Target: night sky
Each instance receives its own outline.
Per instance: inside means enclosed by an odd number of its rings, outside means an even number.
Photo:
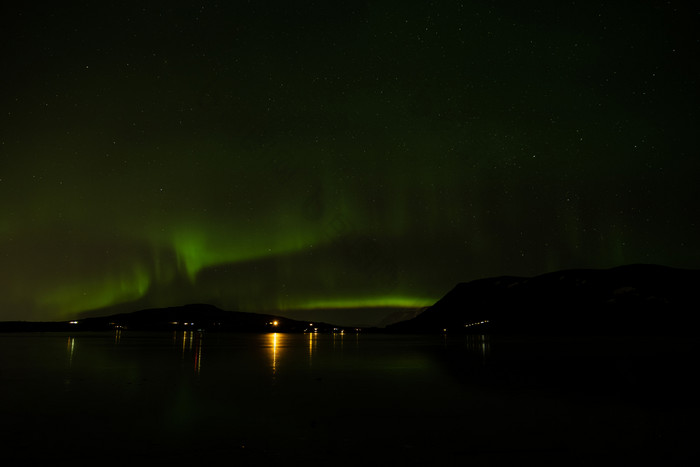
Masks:
[[[561,2],[417,1],[338,2],[334,1],[104,2],[13,2],[0,8],[2,64],[0,101],[0,320],[68,319],[90,310],[107,312],[204,302],[231,310],[271,312],[353,324],[374,324],[394,309],[428,306],[459,282],[500,275],[534,275],[565,268],[605,268],[628,263],[654,263],[687,268],[700,267],[698,130],[700,126],[700,10],[686,1]]]

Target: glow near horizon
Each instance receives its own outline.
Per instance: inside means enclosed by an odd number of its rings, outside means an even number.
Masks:
[[[388,295],[386,296],[374,296],[333,299],[308,300],[290,308],[313,310],[322,309],[388,308],[420,308],[431,305],[435,302],[434,298],[419,297],[413,296],[404,296]]]

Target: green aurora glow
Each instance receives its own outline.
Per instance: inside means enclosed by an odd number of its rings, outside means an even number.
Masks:
[[[4,5],[2,19],[4,68],[0,144],[0,319],[62,319],[97,310],[105,313],[205,301],[229,310],[289,312],[328,310],[328,321],[378,323],[388,309],[413,309],[431,304],[459,282],[497,275],[534,275],[562,268],[603,267],[639,262],[698,268],[698,163],[696,131],[699,125],[697,13],[676,5],[588,2],[584,5],[459,2],[343,2],[249,5],[234,3],[201,7],[92,5],[83,7]]]

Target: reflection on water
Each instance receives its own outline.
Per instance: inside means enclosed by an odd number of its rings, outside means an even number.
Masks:
[[[272,333],[267,335],[269,340],[269,344],[271,349],[272,356],[271,361],[272,359],[272,366],[273,376],[275,375],[277,366],[277,353],[278,337],[278,333]]]
[[[173,346],[180,349],[180,357],[182,362],[191,355],[193,359],[193,370],[195,374],[199,375],[202,367],[203,331],[174,331],[172,339],[173,341]]]
[[[490,353],[490,335],[479,334],[481,335],[467,335],[466,338],[465,348],[472,354],[481,356],[482,358],[486,358]]]
[[[305,334],[307,336],[308,340],[308,356],[309,366],[313,366],[313,356],[315,348],[317,344],[317,342],[318,334],[314,332],[309,332],[311,333]]]
[[[453,457],[463,465],[501,461],[503,465],[529,463],[554,455],[565,466],[590,451],[597,460],[613,446],[619,456],[645,452],[651,439],[663,447],[684,446],[672,436],[692,436],[693,430],[680,430],[688,412],[678,401],[688,401],[698,386],[668,383],[685,372],[667,372],[663,385],[647,375],[647,360],[623,360],[625,373],[620,374],[620,359],[600,360],[604,342],[593,341],[589,346],[549,341],[523,342],[479,334],[464,336],[449,335],[445,348],[444,336],[410,336],[306,334],[222,334],[180,331],[171,334],[120,332],[62,335],[0,336],[0,395],[13,403],[0,406],[0,439],[18,452],[84,460],[103,455],[105,438],[120,446],[125,460],[145,455],[167,460],[209,463],[219,454],[231,463],[271,465],[285,459],[321,461],[333,454],[358,463],[367,452],[378,452],[384,459],[430,466]],[[619,344],[619,356],[656,354],[665,366],[676,361],[644,341],[637,352]],[[663,416],[648,402],[663,392]],[[630,394],[641,391],[647,396],[630,402]]]
[[[264,346],[268,349],[269,353],[272,371],[272,375],[273,381],[276,379],[278,367],[278,359],[279,357],[278,353],[284,345],[288,335],[279,333],[270,333],[265,335],[265,342]]]
[[[275,332],[259,335],[239,336],[242,345],[249,346],[258,346],[266,350],[269,366],[273,378],[277,376],[280,370],[280,358],[283,348],[289,347],[298,348],[302,342],[306,350],[306,361],[310,369],[317,364],[319,355],[328,358],[332,354],[342,357],[346,351],[352,350],[351,355],[356,359],[363,342],[370,342],[377,338],[372,336],[361,337],[361,333],[355,333],[351,336],[346,337],[346,333],[320,334],[316,332],[311,332],[303,334],[288,334]],[[180,361],[184,363],[191,362],[185,366],[192,368],[194,374],[199,375],[202,370],[204,347],[204,331],[172,331],[172,347],[178,350]],[[443,335],[439,337],[443,346],[453,347],[457,345],[466,355],[477,356],[484,361],[491,353],[491,344],[489,334],[463,336],[458,340]],[[66,340],[66,352],[68,367],[73,368],[78,338],[71,336]],[[114,331],[112,344],[116,347],[123,343],[124,330],[119,329]],[[294,360],[293,365],[299,363]]]
[[[195,357],[194,370],[196,374],[199,374],[201,370],[202,360],[202,347],[203,349],[202,340],[202,332],[198,333],[198,338],[196,342],[195,353]]]
[[[339,350],[341,354],[343,350],[343,348],[344,332],[335,332],[332,334],[333,338],[333,349],[334,351]]]
[[[69,368],[72,368],[73,363],[73,359],[75,351],[75,347],[76,339],[73,337],[68,337],[67,345],[67,349],[68,359]]]
[[[67,340],[66,350],[66,354],[68,362],[68,371],[63,380],[64,389],[68,391],[72,382],[71,376],[76,346],[76,338],[71,336]]]

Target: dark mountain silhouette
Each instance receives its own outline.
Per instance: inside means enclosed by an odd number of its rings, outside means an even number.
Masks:
[[[313,327],[320,332],[332,331],[339,326],[325,323],[313,323],[312,327],[308,321],[299,321],[267,314],[225,311],[211,305],[203,304],[191,304],[184,306],[142,310],[130,313],[123,313],[102,317],[91,317],[69,322],[8,322],[0,323],[0,331],[95,331],[119,329],[158,331],[173,330],[195,330],[241,332],[302,332]]]
[[[654,265],[630,265],[604,270],[579,269],[559,271],[530,278],[507,276],[477,280],[459,284],[436,303],[415,317],[386,326],[384,331],[398,333],[428,333],[441,332],[535,334],[547,333],[628,335],[639,334],[695,334],[693,318],[697,307],[700,270],[686,270]],[[84,317],[72,322],[0,322],[0,331],[94,331],[114,329],[147,330],[157,331],[178,329],[238,332],[301,332],[311,327],[309,322],[267,314],[225,311],[208,304],[192,304],[184,306],[144,310],[99,317]],[[344,327],[315,321],[313,328],[326,332]],[[369,333],[383,330],[375,328],[365,329]]]
[[[700,284],[700,270],[686,270],[654,265],[628,265],[605,270],[565,270],[529,278],[506,276],[460,283],[440,300],[413,319],[387,326],[387,332],[480,332],[525,333],[605,334],[686,334],[696,332],[691,326],[693,316],[697,310],[698,288]]]

